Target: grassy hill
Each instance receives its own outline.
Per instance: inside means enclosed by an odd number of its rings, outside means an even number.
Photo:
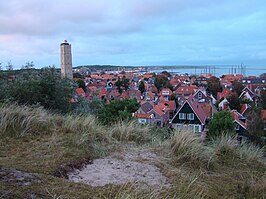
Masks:
[[[82,116],[53,114],[41,108],[33,108],[25,106],[9,105],[1,105],[0,113],[0,198],[262,198],[266,197],[266,166],[264,160],[264,150],[248,144],[237,146],[234,139],[225,136],[206,144],[201,141],[199,137],[187,132],[175,133],[168,138],[166,130],[148,126],[141,126],[133,122],[127,123],[118,123],[112,126],[101,126],[94,116]],[[165,187],[157,187],[149,186],[140,188],[134,184],[114,185],[107,185],[103,187],[94,187],[81,183],[75,183],[66,179],[66,174],[76,168],[80,168],[97,158],[104,157],[114,152],[119,152],[123,147],[131,145],[138,149],[145,148],[161,155],[164,159],[156,164],[169,180],[171,186]]]

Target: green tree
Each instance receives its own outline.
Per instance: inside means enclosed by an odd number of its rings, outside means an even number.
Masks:
[[[11,71],[13,70],[13,66],[11,62],[12,61],[8,61],[6,66],[6,70]]]
[[[129,82],[131,81],[124,76],[122,79],[122,84],[123,88],[127,91],[129,87]]]
[[[40,105],[47,109],[52,109],[57,110],[61,112],[67,112],[71,110],[72,106],[70,100],[73,96],[75,86],[74,82],[67,79],[62,79],[56,72],[55,68],[43,68],[39,73],[35,74],[30,74],[18,77],[9,87],[11,100],[20,103],[18,104]]]
[[[250,122],[248,128],[248,136],[250,141],[255,144],[261,146],[265,144],[265,141],[263,140],[264,132],[264,124],[261,115],[261,109],[257,108],[254,106],[248,116],[248,118]]]
[[[222,91],[222,86],[221,86],[219,78],[218,78],[214,76],[210,77],[207,81],[207,89],[209,92],[210,93],[214,95],[215,96],[217,96],[217,93]]]
[[[145,91],[145,85],[143,81],[140,81],[138,88],[139,91],[143,94]]]
[[[232,84],[233,88],[233,91],[237,93],[238,97],[239,96],[244,88],[243,84],[242,83],[238,81],[234,81]]]
[[[266,90],[264,90],[260,92],[261,103],[262,109],[266,109]]]
[[[130,120],[132,117],[132,113],[136,112],[140,106],[136,99],[127,99],[123,100],[116,100],[112,101],[108,104],[104,105],[104,107],[98,111],[97,115],[100,121],[105,125],[114,123],[121,120]]]
[[[158,90],[162,89],[163,88],[170,88],[172,91],[173,87],[167,77],[163,75],[157,75],[155,78],[155,80],[154,84]]]
[[[118,91],[121,95],[122,91],[122,84],[123,84],[120,78],[120,76],[116,82],[115,81],[115,86],[117,86]]]
[[[232,135],[235,134],[234,127],[233,118],[230,112],[223,110],[225,111],[218,112],[215,114],[213,118],[210,122],[208,126],[209,127],[209,131],[207,136],[209,139],[213,139],[222,135],[223,134],[228,134]]]
[[[29,61],[24,64],[26,65],[23,65],[21,69],[28,69],[26,70],[31,69],[35,66],[34,65],[33,61]]]
[[[235,110],[240,111],[241,107],[241,101],[236,93],[232,93],[234,94],[230,94],[227,98],[228,102],[229,102],[229,106],[231,110]]]
[[[78,87],[83,89],[85,93],[86,91],[86,86],[84,81],[80,79],[79,78],[76,82],[78,85]]]

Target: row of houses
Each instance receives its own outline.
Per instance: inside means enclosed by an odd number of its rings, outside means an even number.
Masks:
[[[116,75],[108,74],[101,75],[97,74],[87,77],[84,81],[86,84],[86,93],[79,89],[78,94],[84,96],[89,100],[96,97],[106,100],[107,104],[111,100],[131,99],[136,98],[140,104],[139,110],[134,113],[133,117],[137,118],[138,122],[144,124],[156,124],[161,127],[166,126],[177,129],[189,129],[197,134],[206,131],[206,126],[216,112],[222,110],[227,109],[231,112],[235,125],[235,129],[239,136],[245,136],[245,132],[248,131],[248,123],[247,116],[252,107],[248,104],[242,104],[240,111],[234,110],[230,110],[227,98],[232,93],[233,83],[235,81],[241,82],[245,87],[239,97],[241,100],[245,99],[255,103],[259,98],[259,94],[258,90],[263,90],[266,85],[264,79],[252,78],[245,78],[241,75],[224,75],[219,79],[223,88],[223,92],[218,92],[217,97],[210,95],[206,92],[207,82],[211,75],[194,76],[184,75],[176,75],[168,77],[173,89],[165,88],[158,90],[154,84],[155,79],[154,74],[150,73],[139,75],[130,73]],[[129,78],[128,88],[119,92],[114,83],[120,78]],[[141,93],[138,89],[139,81],[143,81],[145,85],[145,92]],[[265,110],[262,114],[263,119],[266,124]]]

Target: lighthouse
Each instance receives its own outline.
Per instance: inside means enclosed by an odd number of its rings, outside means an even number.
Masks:
[[[65,40],[64,42],[60,44],[61,54],[61,76],[62,78],[66,78],[73,79],[72,64],[72,60],[71,45]]]

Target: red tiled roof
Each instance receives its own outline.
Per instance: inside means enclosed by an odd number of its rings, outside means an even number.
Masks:
[[[138,113],[134,113],[134,117],[141,118],[148,119],[152,118],[152,114],[146,114]]]
[[[85,93],[83,89],[82,88],[78,88],[75,90],[78,96],[85,96]]]
[[[196,85],[196,88],[193,84],[193,86],[181,86],[176,89],[175,93],[184,94],[193,94],[195,89],[198,87]]]
[[[175,101],[173,100],[169,101],[161,101],[160,104],[162,104],[166,107],[168,107],[166,108],[170,111],[174,111],[175,109]]]
[[[222,98],[226,98],[227,97],[232,93],[231,90],[230,90],[226,88],[225,89],[224,88],[222,92],[218,92],[217,95],[217,97],[218,101],[222,99]]]

